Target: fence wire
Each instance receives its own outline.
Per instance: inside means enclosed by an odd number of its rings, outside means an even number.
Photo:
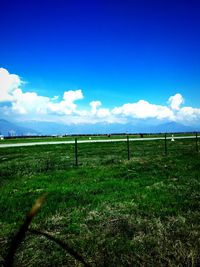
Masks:
[[[159,140],[153,140],[149,141],[142,139],[138,141],[133,140],[128,138],[123,141],[99,143],[77,143],[77,155],[74,148],[74,162],[76,161],[78,166],[88,165],[92,165],[113,164],[121,162],[123,160],[127,160],[139,157],[153,156],[176,155],[182,153],[189,153],[198,152],[199,146],[199,139],[197,138],[176,139],[174,135],[170,136],[168,135],[166,139],[163,137]],[[73,155],[70,156],[73,158]]]
[[[78,166],[95,166],[113,164],[118,164],[125,160],[144,157],[152,157],[172,155],[190,154],[191,156],[199,151],[200,145],[199,138],[176,139],[176,136],[172,137],[168,136],[165,148],[165,142],[164,138],[160,140],[144,141],[143,140],[135,141],[129,140],[129,152],[127,141],[114,142],[90,143],[80,143],[77,140],[77,152],[75,149],[75,144],[65,144],[47,145],[24,147],[6,148],[6,155],[4,149],[0,149],[0,159],[1,163],[0,174],[3,177],[9,175],[28,175],[56,170],[64,170]],[[22,160],[19,162],[19,158]]]

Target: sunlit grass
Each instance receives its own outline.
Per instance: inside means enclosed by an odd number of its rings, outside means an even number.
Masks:
[[[173,142],[168,141],[168,155],[165,157],[163,141],[147,142],[149,143],[135,142],[130,144],[131,160],[127,161],[127,148],[126,143],[106,144],[81,144],[78,148],[78,157],[79,167],[74,167],[74,145],[64,145],[12,148],[0,149],[0,167],[1,181],[0,204],[0,256],[4,258],[8,248],[11,235],[17,230],[35,200],[43,193],[49,193],[42,208],[32,223],[32,228],[44,231],[66,242],[77,251],[93,266],[198,266],[200,262],[199,254],[200,248],[200,229],[199,220],[200,184],[199,175],[200,171],[199,154],[195,152],[195,140],[181,140]],[[74,258],[64,252],[55,244],[43,237],[36,236],[29,233],[16,255],[16,266],[81,266]]]

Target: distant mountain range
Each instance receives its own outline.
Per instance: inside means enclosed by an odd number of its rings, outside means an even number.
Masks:
[[[26,127],[20,126],[16,124],[3,119],[0,119],[0,134],[6,136],[15,136],[26,135],[24,136],[33,135],[38,135],[39,133],[39,132],[33,129],[30,129]]]
[[[6,136],[25,135],[23,136],[32,135],[53,135],[76,134],[97,134],[120,133],[162,133],[169,132],[167,133],[174,132],[189,132],[200,131],[200,126],[198,129],[193,127],[187,126],[174,122],[170,122],[158,125],[151,125],[143,123],[131,124],[108,124],[104,123],[92,124],[67,125],[52,122],[30,121],[23,122],[19,123],[14,123],[0,118],[0,134]]]
[[[168,133],[175,132],[173,133],[178,132],[193,132],[198,130],[194,127],[184,125],[179,123],[173,122],[169,122],[167,123],[154,126],[151,128],[150,129],[152,133]]]

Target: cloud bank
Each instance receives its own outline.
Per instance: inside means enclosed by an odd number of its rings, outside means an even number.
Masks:
[[[158,105],[150,103],[146,100],[140,100],[136,102],[125,103],[124,105],[113,107],[115,108],[104,107],[100,100],[91,101],[85,108],[81,108],[78,104],[84,97],[83,93],[81,89],[75,90],[70,90],[63,92],[61,101],[56,95],[52,98],[45,96],[41,96],[34,92],[25,92],[21,89],[25,87],[25,83],[17,74],[10,74],[5,68],[0,68],[0,109],[2,116],[9,116],[13,118],[17,118],[23,120],[30,120],[30,119],[61,122],[67,124],[92,123],[92,124],[101,122],[110,123],[128,123],[136,119],[142,120],[147,119],[174,121],[189,124],[193,124],[200,121],[200,108],[196,108],[184,106],[184,98],[180,93],[170,96],[165,105]]]

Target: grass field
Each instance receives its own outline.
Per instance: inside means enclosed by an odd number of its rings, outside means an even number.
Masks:
[[[110,139],[110,138],[115,139],[126,138],[126,135],[110,135],[110,137],[107,136],[109,135],[96,135],[92,136],[88,135],[78,136],[60,136],[38,137],[34,137],[28,138],[24,137],[18,138],[10,138],[2,140],[0,140],[0,144],[20,143],[39,142],[52,142],[59,141],[57,142],[64,141],[72,141],[76,138],[79,140],[87,140],[91,139],[93,140]],[[130,135],[131,138],[138,138],[141,136],[139,135]]]
[[[18,137],[13,138],[11,137],[7,139],[0,140],[0,144],[8,144],[23,143],[42,142],[52,142],[59,141],[57,142],[64,141],[72,141],[76,138],[75,137],[79,140],[90,140],[88,139],[94,140],[98,140],[105,139],[103,140],[110,139],[121,139],[126,138],[126,135],[124,133],[123,135],[119,134],[119,135],[112,134],[110,135],[93,135],[71,136],[61,136],[37,137],[33,137],[29,138],[25,137],[17,138]],[[145,134],[144,133],[143,138],[156,137],[164,137],[164,134]],[[194,133],[177,133],[173,135],[176,136],[193,136],[196,134]],[[138,134],[129,134],[129,137],[132,138],[140,138],[140,135]],[[171,134],[167,134],[168,137],[171,137]]]
[[[196,151],[195,140],[177,140],[173,142],[168,141],[168,155],[164,155],[164,141],[135,142],[130,142],[130,153],[131,159],[127,161],[127,142],[78,144],[78,167],[74,167],[74,145],[52,145],[10,148],[0,148],[0,155],[0,260],[2,264],[9,247],[11,238],[22,223],[25,216],[36,199],[43,193],[47,193],[46,199],[40,211],[31,224],[31,228],[43,231],[65,242],[76,251],[92,266],[200,266],[200,258],[200,155]],[[80,262],[64,251],[56,244],[44,237],[27,233],[26,238],[18,250],[15,259],[15,266],[82,266]]]

